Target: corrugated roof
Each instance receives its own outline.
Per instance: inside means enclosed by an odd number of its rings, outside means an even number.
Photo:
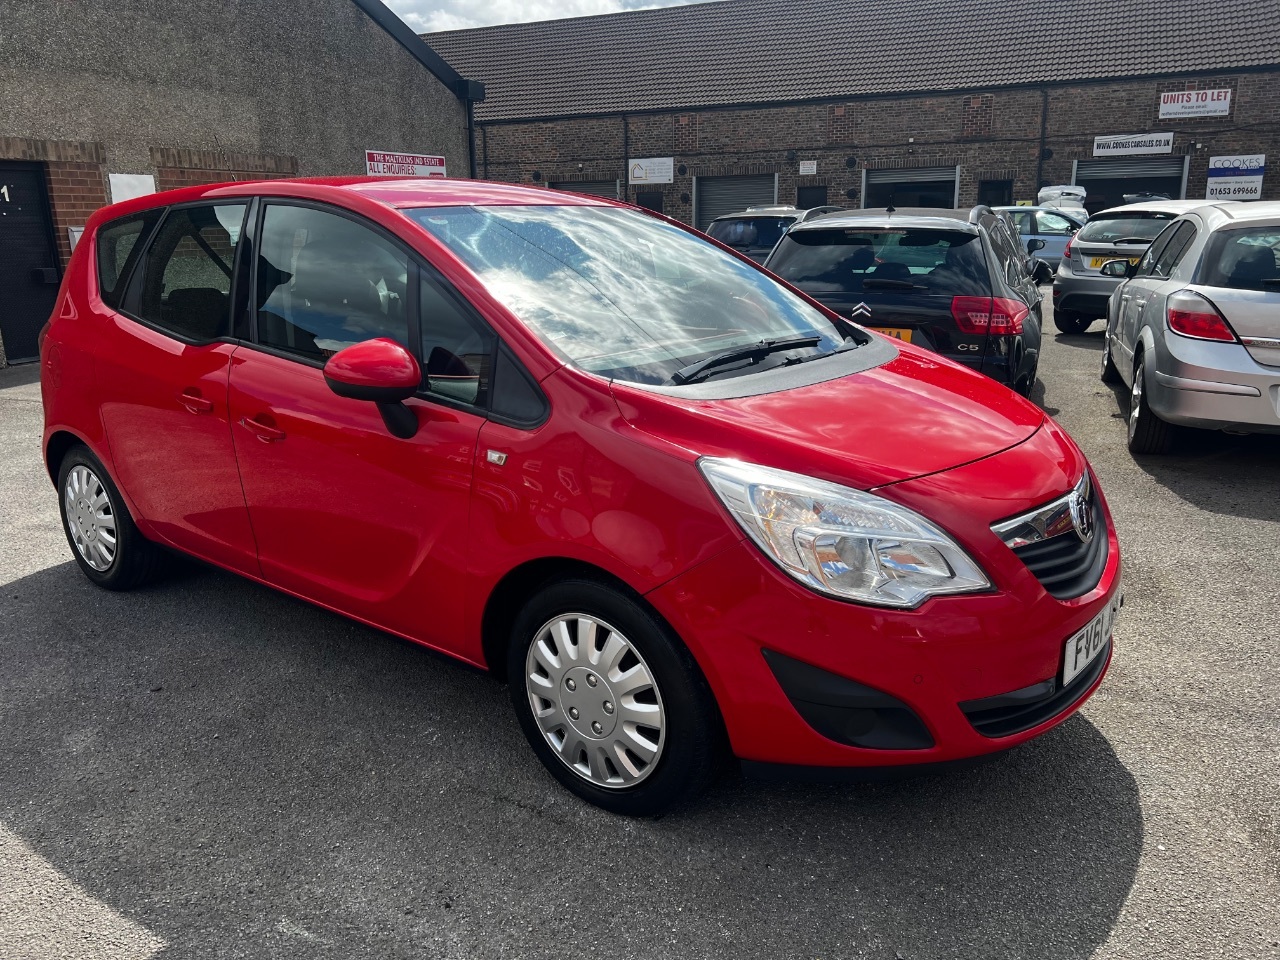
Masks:
[[[605,15],[424,34],[428,43],[458,71],[487,84],[487,100],[476,108],[481,120],[752,103],[1130,77],[1280,64],[1280,1],[1238,0],[1227,5],[1194,0],[830,0],[723,0],[716,2]]]

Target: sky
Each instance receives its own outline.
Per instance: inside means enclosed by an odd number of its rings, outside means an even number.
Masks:
[[[704,0],[489,0],[479,3],[474,0],[383,0],[416,32],[441,31],[499,24],[553,19],[620,12],[630,10],[679,5]]]

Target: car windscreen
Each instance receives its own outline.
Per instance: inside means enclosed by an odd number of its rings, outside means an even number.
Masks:
[[[1112,243],[1126,239],[1139,240],[1148,242],[1154,239],[1177,215],[1173,213],[1135,211],[1126,213],[1099,214],[1094,217],[1077,232],[1076,239],[1081,242]]]
[[[768,269],[811,294],[899,291],[917,295],[990,295],[990,281],[979,236],[967,231],[943,229],[878,227],[837,227],[822,229],[798,229],[788,234],[767,262]]]
[[[1280,226],[1270,225],[1220,231],[1212,237],[1202,258],[1198,282],[1210,286],[1280,293]]]
[[[814,356],[835,351],[850,332],[764,273],[696,235],[635,210],[574,205],[492,206],[411,209],[404,211],[451,250],[479,277],[491,294],[566,359],[584,369],[609,378],[644,384],[666,384],[682,368],[720,353],[768,340],[810,338],[816,342],[797,353]],[[749,365],[728,366],[716,375],[731,376],[768,368],[795,358],[796,351]]]
[[[722,243],[740,249],[772,249],[785,231],[793,223],[795,218],[771,216],[769,217],[735,218],[714,221],[708,229],[708,235]]]

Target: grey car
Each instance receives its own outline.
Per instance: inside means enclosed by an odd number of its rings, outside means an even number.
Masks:
[[[1101,373],[1103,382],[1128,385],[1131,395],[1128,442],[1133,453],[1166,453],[1174,442],[1178,425],[1238,432],[1280,432],[1280,201],[1205,205],[1176,219],[1159,234],[1135,268],[1125,258],[1104,265],[1101,273],[1119,284],[1109,300]]]
[[[706,232],[710,237],[735,249],[758,263],[763,263],[780,238],[792,224],[811,220],[817,217],[842,210],[839,206],[821,206],[802,210],[792,206],[777,205],[750,207],[744,212],[721,216],[711,221]]]
[[[1151,242],[1169,222],[1184,212],[1206,204],[1203,200],[1178,201],[1155,201],[1112,208],[1097,213],[1075,235],[1066,246],[1053,283],[1054,321],[1060,332],[1071,334],[1083,333],[1094,321],[1106,317],[1109,297],[1119,281],[1100,272],[1104,262],[1126,257],[1136,266]]]
[[[1083,225],[1083,221],[1076,220],[1060,210],[1033,206],[1001,206],[993,209],[1007,214],[1014,223],[1024,246],[1030,241],[1038,238],[1045,244],[1035,254],[1036,258],[1045,261],[1053,270],[1057,269],[1064,250],[1070,240]]]

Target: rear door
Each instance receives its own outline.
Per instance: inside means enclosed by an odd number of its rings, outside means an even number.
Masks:
[[[1280,221],[1273,223],[1219,231],[1210,241],[1203,256],[1196,279],[1196,287],[1214,303],[1226,319],[1255,361],[1269,366],[1280,367]]]
[[[1196,224],[1188,219],[1170,226],[1152,244],[1140,262],[1138,272],[1128,281],[1120,292],[1121,324],[1121,340],[1125,347],[1125,355],[1131,357],[1136,346],[1137,338],[1144,325],[1161,323],[1163,319],[1155,315],[1162,309],[1163,296],[1170,292],[1170,279],[1175,268],[1196,237]]]
[[[1066,217],[1047,211],[1036,211],[1034,218],[1036,222],[1035,238],[1044,241],[1045,246],[1034,255],[1056,267],[1061,258],[1066,245],[1078,228],[1071,220]]]
[[[768,268],[844,316],[887,335],[931,349],[977,367],[985,350],[986,335],[961,334],[954,317],[955,298],[992,296],[985,250],[978,234],[957,222],[954,228],[884,225],[800,226],[787,233],[767,262]]]

